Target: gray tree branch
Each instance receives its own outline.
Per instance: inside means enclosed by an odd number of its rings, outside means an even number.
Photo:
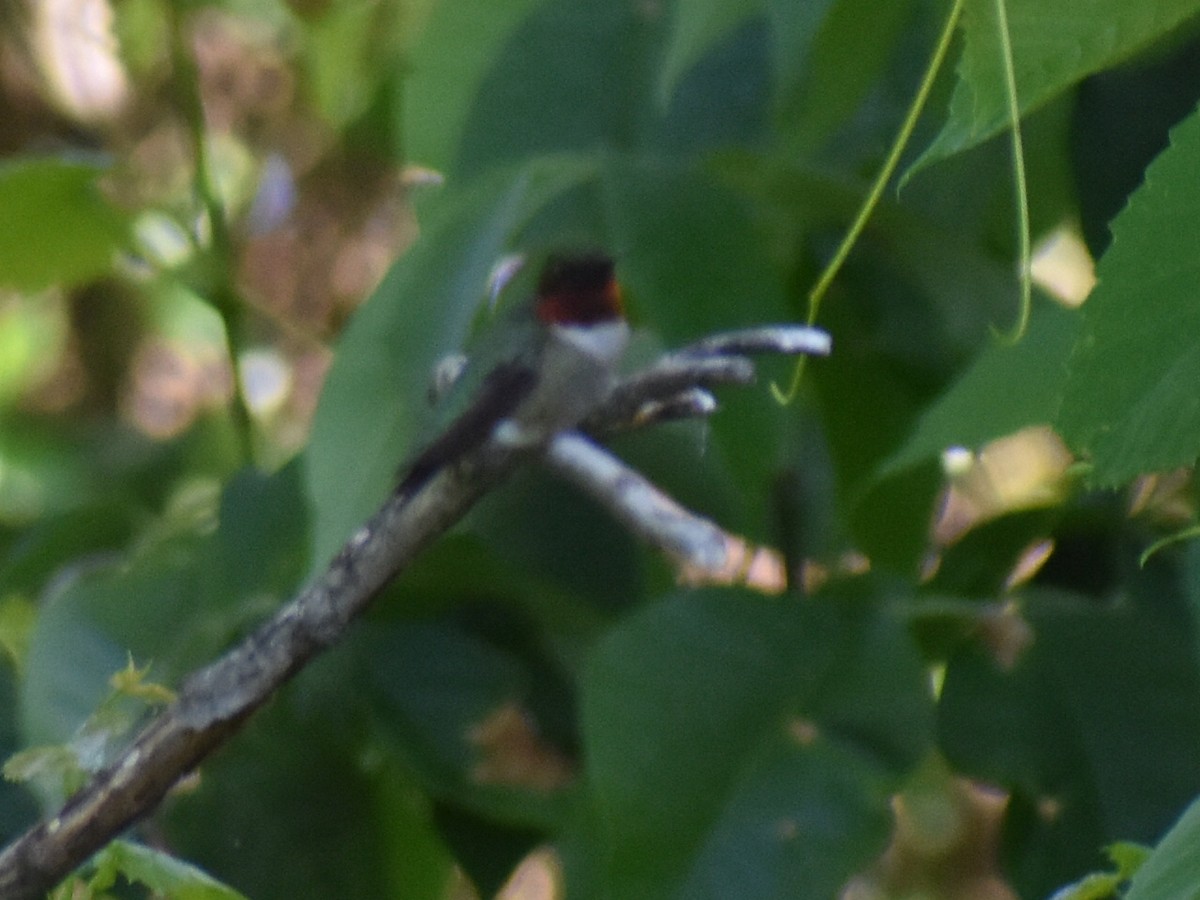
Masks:
[[[654,544],[694,561],[707,562],[721,552],[721,529],[688,513],[577,433],[563,433],[539,450],[519,450],[491,441],[458,465],[441,472],[412,496],[393,495],[347,542],[324,573],[225,655],[185,678],[175,701],[146,726],[120,755],[50,818],[40,822],[0,852],[0,899],[39,898],[126,828],[153,811],[170,788],[238,730],[248,717],[320,652],[338,641],[381,589],[531,453],[543,453],[551,465],[606,501],[626,524]],[[587,422],[589,433],[600,435],[657,421],[654,409],[671,409],[674,415],[710,413],[712,404],[696,398],[718,384],[744,384],[753,379],[753,366],[738,354],[749,352],[828,353],[828,338],[816,329],[782,326],[720,335],[679,354],[674,354],[621,383]]]

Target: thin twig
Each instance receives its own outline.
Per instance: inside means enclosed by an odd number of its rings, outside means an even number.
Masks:
[[[665,553],[681,566],[709,571],[718,571],[726,568],[730,539],[725,532],[712,522],[689,511],[662,492],[644,477],[577,432],[564,432],[557,435],[546,448],[544,458],[551,468],[571,481],[601,503],[623,524],[643,540]]]
[[[209,232],[207,247],[203,249],[207,280],[202,289],[222,320],[227,356],[234,375],[230,409],[245,461],[253,460],[253,422],[239,373],[239,355],[244,337],[244,306],[233,283],[235,256],[229,222],[214,178],[198,67],[190,45],[187,24],[189,11],[186,4],[168,5],[172,59],[179,102],[184,114],[194,162],[194,191],[203,209]]]
[[[639,418],[648,403],[672,403],[682,394],[696,387],[708,389],[726,385],[744,386],[753,383],[755,375],[752,362],[744,357],[749,354],[802,355],[827,355],[832,347],[829,335],[821,329],[802,325],[784,324],[725,332],[710,336],[673,353],[664,356],[655,363],[621,382],[603,405],[585,422],[585,431],[596,434],[624,426],[646,424]]]
[[[832,348],[829,333],[815,327],[789,324],[745,329],[715,334],[682,349],[677,355],[694,356],[721,356],[763,354],[827,356]]]

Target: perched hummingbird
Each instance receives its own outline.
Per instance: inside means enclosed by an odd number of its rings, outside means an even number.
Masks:
[[[437,473],[493,438],[515,447],[531,447],[550,439],[555,433],[576,427],[608,392],[629,337],[613,260],[603,253],[591,252],[549,256],[539,277],[527,326],[504,360],[489,371],[468,407],[408,463],[396,491],[411,495]]]

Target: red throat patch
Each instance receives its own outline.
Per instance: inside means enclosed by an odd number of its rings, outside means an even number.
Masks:
[[[550,257],[538,281],[536,315],[543,324],[582,325],[600,324],[620,319],[623,315],[621,291],[615,276],[615,265],[610,257],[597,253]]]

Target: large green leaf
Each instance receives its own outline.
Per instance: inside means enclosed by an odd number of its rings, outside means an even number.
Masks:
[[[774,321],[788,314],[782,281],[764,248],[765,235],[749,204],[709,176],[682,166],[658,163],[631,164],[617,156],[604,168],[604,213],[623,281],[630,294],[634,315],[650,323],[668,345],[696,339],[716,330]]]
[[[235,474],[223,489],[220,504],[218,529],[205,546],[201,562],[203,577],[203,602],[208,609],[236,608],[250,599],[257,600],[263,612],[272,609],[300,579],[305,572],[309,542],[309,516],[303,500],[300,465],[295,461],[276,473],[266,475],[255,469],[245,469]]]
[[[115,254],[126,236],[126,217],[105,200],[94,182],[104,170],[99,165],[48,158],[0,162],[0,286],[27,291],[40,290],[54,284],[73,285],[111,270]]]
[[[672,11],[670,34],[659,73],[658,93],[659,101],[665,108],[684,73],[742,20],[761,12],[765,0],[677,0]]]
[[[1090,598],[1041,590],[1027,594],[1027,614],[1035,640],[1011,668],[1005,668],[980,647],[964,648],[947,667],[940,707],[941,744],[950,761],[965,774],[1017,790],[1008,825],[1012,864],[1022,895],[1041,895],[1091,869],[1100,845],[1115,840],[1153,841],[1200,787],[1200,766],[1194,750],[1200,740],[1200,678],[1194,654],[1193,623],[1163,578],[1144,578],[1138,596],[1105,608]]]
[[[533,0],[443,0],[436,4],[413,46],[408,62],[408,74],[404,82],[403,133],[407,157],[415,163],[444,171],[450,168],[459,151],[459,142],[475,96],[494,59],[513,31],[536,4]]]
[[[28,743],[65,742],[105,695],[109,676],[125,666],[130,654],[138,666],[153,663],[151,679],[168,683],[218,652],[238,630],[273,608],[296,583],[306,562],[305,515],[301,504],[298,466],[294,464],[269,477],[247,471],[232,479],[221,499],[219,523],[214,531],[212,498],[200,492],[187,503],[181,502],[142,534],[138,548],[124,556],[99,562],[86,557],[64,573],[44,600],[32,638],[22,686],[22,727]]]
[[[1027,333],[1016,345],[995,340],[985,347],[976,360],[943,395],[922,413],[917,425],[903,445],[880,467],[881,477],[935,457],[951,445],[977,449],[987,442],[1030,425],[1051,423],[1057,413],[1066,376],[1066,361],[1079,330],[1079,315],[1054,304],[1040,305]]]
[[[599,646],[585,675],[582,721],[598,846],[594,850],[608,896],[721,898],[832,897],[849,875],[883,848],[889,828],[888,796],[928,744],[931,707],[921,668],[904,628],[861,596],[802,603],[792,599],[770,601],[744,592],[715,591],[673,597],[620,624]]]
[[[1200,184],[1194,176],[1200,163],[1200,115],[1193,114],[1172,132],[1172,145],[1147,169],[1145,181],[1112,225],[1113,243],[1099,264],[1099,284],[1083,309],[1083,332],[1073,356],[1057,426],[1068,443],[1091,458],[1091,479],[1099,485],[1116,485],[1144,472],[1191,464],[1200,452],[1200,337],[1200,310],[1195,290],[1200,270],[1195,248],[1200,237]]]
[[[499,163],[512,163],[534,155],[566,151],[591,151],[606,145],[628,148],[635,143],[649,107],[650,55],[664,30],[659,14],[648,7],[619,3],[581,3],[576,0],[547,0],[514,31],[495,59],[474,97],[457,158],[459,172],[475,174]]]
[[[205,763],[199,789],[171,799],[158,820],[174,851],[257,900],[309,897],[436,897],[450,878],[451,860],[434,831],[427,804],[386,753],[365,739],[353,683],[335,668],[346,665],[344,654],[305,672],[296,685],[281,693],[224,750]]]
[[[967,0],[961,24],[965,39],[947,122],[941,132],[910,171],[973,146],[1004,129],[1009,121],[1002,41],[996,9],[999,2],[1005,4],[1015,72],[1017,97],[1022,115],[1035,110],[1088,75],[1118,63],[1169,31],[1200,10],[1199,0]]]
[[[754,143],[762,135],[770,105],[769,50],[765,26],[749,22],[728,32],[724,41],[716,33],[707,53],[689,64],[673,81],[669,105],[655,94],[664,87],[661,62],[668,33],[667,6],[630,3],[586,3],[575,0],[547,0],[513,32],[481,84],[463,132],[456,172],[475,174],[499,163],[511,163],[541,154],[607,150],[679,157],[715,147]],[[714,5],[713,14],[725,19],[724,11]],[[692,46],[685,55],[689,60],[697,50]]]
[[[857,107],[892,58],[905,24],[911,20],[912,0],[894,0],[883,5],[872,0],[844,0],[797,3],[790,0],[772,0],[768,4],[772,20],[779,95],[780,129],[792,145],[807,149],[817,148]],[[846,65],[848,59],[854,59],[854,65]]]
[[[561,747],[563,735],[551,733],[554,722],[570,720],[569,696],[533,649],[537,640],[525,623],[506,618],[500,610],[479,608],[475,619],[465,610],[458,621],[409,623],[371,632],[364,645],[363,668],[367,696],[372,698],[383,739],[418,777],[425,790],[435,798],[510,825],[544,829],[562,821],[574,788],[573,768]]]
[[[139,666],[153,659],[156,665],[150,677],[163,681],[164,669],[172,667],[163,650],[179,641],[189,641],[196,613],[194,556],[200,544],[194,535],[184,535],[159,545],[127,570],[115,562],[97,571],[72,572],[67,586],[46,597],[31,640],[21,698],[22,731],[27,744],[67,742],[108,693],[108,679],[132,657]],[[174,668],[174,676],[186,669]]]
[[[771,26],[776,87],[780,102],[776,104],[785,111],[789,110],[790,100],[806,91],[810,54],[822,31],[822,25],[837,0],[816,0],[806,3],[796,3],[789,0],[767,0],[765,5]],[[852,5],[858,0],[842,0],[841,5]]]

